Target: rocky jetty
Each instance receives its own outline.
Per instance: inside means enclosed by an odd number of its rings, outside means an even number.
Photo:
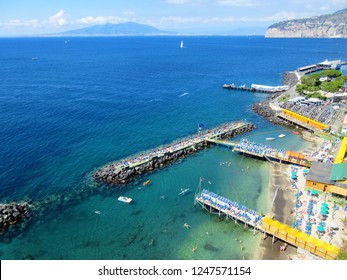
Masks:
[[[117,171],[112,163],[107,165],[103,167],[94,174],[94,178],[98,181],[102,181],[108,184],[115,185],[122,184],[126,184],[133,176],[140,175],[146,172],[152,171],[159,168],[170,164],[174,162],[179,158],[183,158],[191,154],[208,146],[208,143],[201,143],[201,144],[185,149],[173,153],[169,153],[162,157],[158,158],[136,167],[132,168],[125,168]]]
[[[3,232],[5,229],[21,220],[22,219],[27,215],[28,211],[28,203],[23,203],[19,204],[15,203],[11,203],[9,204],[0,204],[0,232]]]
[[[288,123],[283,120],[278,118],[276,115],[275,111],[271,109],[271,108],[269,105],[272,99],[276,98],[280,94],[273,94],[267,99],[252,105],[252,110],[256,113],[262,116],[268,120],[270,122],[277,125],[288,125]]]
[[[120,185],[128,183],[133,177],[161,168],[187,156],[192,154],[209,146],[211,144],[207,141],[208,135],[216,135],[212,133],[218,131],[218,138],[228,138],[245,133],[253,129],[255,126],[250,123],[246,123],[238,127],[225,129],[226,125],[232,127],[233,124],[223,125],[214,129],[207,131],[206,136],[203,136],[199,134],[179,141],[165,147],[174,147],[183,143],[192,143],[182,148],[172,150],[168,148],[161,148],[160,156],[154,156],[150,158],[142,163],[139,163],[134,166],[121,165],[119,164],[127,160],[121,160],[117,162],[108,164],[102,167],[94,173],[93,177],[97,182],[101,182],[110,185]],[[153,152],[145,152],[141,155],[147,159],[149,154],[153,154]],[[223,133],[220,133],[221,129]],[[136,156],[132,157],[136,159]]]
[[[277,117],[275,112],[270,106],[270,102],[278,97],[284,93],[275,93],[270,95],[269,95],[267,99],[252,105],[252,110],[256,113],[262,116],[268,120],[270,122],[277,125],[283,125],[289,127],[294,127],[293,125],[286,121]],[[291,88],[297,84],[298,80],[296,75],[292,72],[285,72],[283,75],[283,84],[287,85]]]
[[[304,38],[347,38],[347,9],[345,9],[332,14],[323,15],[316,17],[307,18],[303,19],[299,19],[284,21],[271,25],[266,32],[265,37],[269,37]]]

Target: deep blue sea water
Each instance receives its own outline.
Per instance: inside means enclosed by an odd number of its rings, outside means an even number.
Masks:
[[[263,99],[267,95],[222,90],[223,83],[281,85],[283,72],[328,59],[347,59],[347,39],[266,39],[262,37],[184,37],[185,48],[179,49],[180,37],[114,37],[110,38],[69,38],[68,43],[66,38],[0,38],[0,123],[0,202],[20,200],[43,201],[56,195],[74,198],[58,208],[48,206],[32,219],[31,223],[17,235],[0,243],[0,255],[2,259],[231,259],[252,258],[257,240],[252,234],[230,224],[225,223],[193,206],[193,193],[182,198],[177,196],[181,187],[197,188],[200,175],[213,183],[207,186],[213,191],[242,202],[260,211],[268,211],[267,199],[268,163],[243,158],[224,148],[214,147],[154,173],[147,174],[122,189],[101,188],[92,195],[79,190],[93,187],[88,176],[92,171],[106,163],[151,148],[161,145],[196,132],[198,123],[210,127],[233,120],[246,119],[255,123],[258,128],[245,137],[261,142],[267,137],[275,136],[285,128],[273,126],[250,110],[251,104]],[[287,132],[287,137],[273,142],[274,146],[300,150],[303,144],[300,138]],[[136,201],[133,205],[124,205],[116,200],[121,193],[130,196]],[[243,252],[235,242],[235,237],[243,239],[246,247]],[[148,179],[153,182],[149,188],[142,188],[142,182]],[[220,166],[220,162],[231,162],[230,166]],[[191,229],[184,228],[183,223],[190,223]],[[195,254],[191,252],[191,247],[199,247]],[[247,173],[241,172],[248,166]]]

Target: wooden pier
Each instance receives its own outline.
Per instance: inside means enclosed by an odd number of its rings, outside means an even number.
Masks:
[[[228,148],[232,148],[236,146],[237,144],[237,142],[233,142],[220,140],[216,139],[206,139],[207,142],[215,144],[219,146],[224,146]]]
[[[259,151],[250,149],[246,149],[242,147],[243,146],[238,144],[240,143],[235,143],[234,145],[233,152],[238,152],[248,156],[255,157],[260,159],[267,160],[270,162],[276,162],[280,163],[293,164],[306,167],[310,167],[312,163],[305,158],[302,154],[294,152],[288,151],[285,153],[274,148],[268,147],[270,148],[259,150]],[[259,144],[248,142],[252,145],[257,145]],[[243,139],[246,141],[248,140]]]
[[[271,86],[257,85],[252,84],[252,86],[250,87],[245,86],[247,85],[237,86],[234,84],[224,84],[223,87],[224,89],[235,90],[252,92],[267,93],[273,93],[282,92],[287,90],[290,88],[287,86],[274,86],[276,87]]]
[[[220,125],[214,128],[203,131],[189,137],[175,141],[170,144],[159,147],[149,151],[145,151],[121,160],[107,164],[96,171],[93,175],[96,180],[111,184],[124,184],[128,182],[131,177],[142,174],[149,171],[152,171],[178,159],[189,155],[203,149],[208,146],[214,141],[217,142],[224,138],[230,138],[236,135],[243,134],[253,129],[255,126],[251,123],[244,121],[238,121]]]
[[[245,225],[250,226],[258,230],[262,230],[261,226],[261,222],[262,216],[254,210],[247,208],[247,207],[236,202],[218,195],[214,193],[204,189],[195,196],[195,206],[197,203],[200,205],[206,210],[211,213],[216,214],[220,217],[223,215],[228,219],[232,220],[236,223],[241,222]]]
[[[332,69],[331,67],[335,65],[343,65],[347,64],[346,62],[340,60],[328,61],[326,59],[326,61],[319,63],[311,65],[301,67],[296,70],[303,74],[305,74],[304,75],[319,71],[327,69]]]
[[[237,224],[253,228],[254,235],[258,231],[266,235],[272,236],[273,244],[277,238],[278,239],[295,247],[299,247],[312,254],[327,260],[332,260],[336,259],[339,251],[337,247],[331,245],[288,226],[277,221],[268,216],[263,216],[257,212],[241,204],[209,191],[205,189],[201,190],[201,183],[200,181],[199,191],[196,195],[194,201],[194,205],[199,204],[200,206],[211,214],[215,214],[220,217],[225,216],[227,220],[233,220]]]

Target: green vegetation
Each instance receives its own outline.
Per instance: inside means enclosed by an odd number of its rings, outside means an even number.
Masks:
[[[338,260],[347,260],[347,248],[345,245],[345,247],[340,249],[338,254],[337,257]]]
[[[338,70],[333,70],[325,69],[327,70],[323,70],[319,73],[315,73],[317,74],[320,74],[321,77],[331,77],[329,78],[336,77],[340,77],[342,74],[342,72]]]
[[[337,256],[337,260],[347,260],[347,243],[346,239],[343,239],[343,244],[342,249],[341,247]]]
[[[322,71],[318,73],[313,73],[307,76],[303,76],[301,79],[301,83],[297,85],[296,89],[298,93],[303,93],[308,92],[313,93],[322,90],[326,92],[337,92],[343,85],[347,80],[347,75],[343,76],[341,71],[335,70],[327,70]],[[326,78],[326,81],[320,81],[321,77]],[[317,98],[321,98],[318,95]]]
[[[314,93],[305,94],[305,98],[308,98],[306,99],[313,97],[313,98],[317,98],[322,100],[326,100],[328,98],[324,96],[323,97],[320,93],[316,92],[312,92]]]
[[[289,100],[290,96],[291,95],[282,95],[284,96],[280,96],[278,99],[278,102],[287,102]]]

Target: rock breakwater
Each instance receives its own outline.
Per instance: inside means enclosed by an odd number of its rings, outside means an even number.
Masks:
[[[228,138],[245,133],[251,130],[255,127],[253,124],[244,122],[235,122],[233,123],[228,123],[209,130],[204,131],[187,138],[176,141],[170,144],[150,151],[144,152],[139,155],[130,157],[116,162],[110,163],[102,167],[94,173],[94,180],[111,185],[120,185],[128,183],[135,176],[156,170],[194,153],[209,146],[211,144],[206,140],[213,138]]]
[[[267,99],[252,105],[252,110],[256,113],[262,116],[268,120],[270,122],[277,125],[283,125],[289,127],[293,127],[295,126],[286,121],[282,119],[278,118],[276,113],[270,106],[270,102],[282,95],[284,95],[288,92],[283,92],[285,93],[278,93],[270,94]],[[283,75],[283,84],[290,86],[290,90],[298,83],[298,79],[294,72],[285,72]]]
[[[28,203],[20,203],[22,204],[15,203],[12,203],[8,204],[0,204],[0,231],[1,233],[7,228],[12,225],[13,225],[22,219],[27,215],[28,211]]]

